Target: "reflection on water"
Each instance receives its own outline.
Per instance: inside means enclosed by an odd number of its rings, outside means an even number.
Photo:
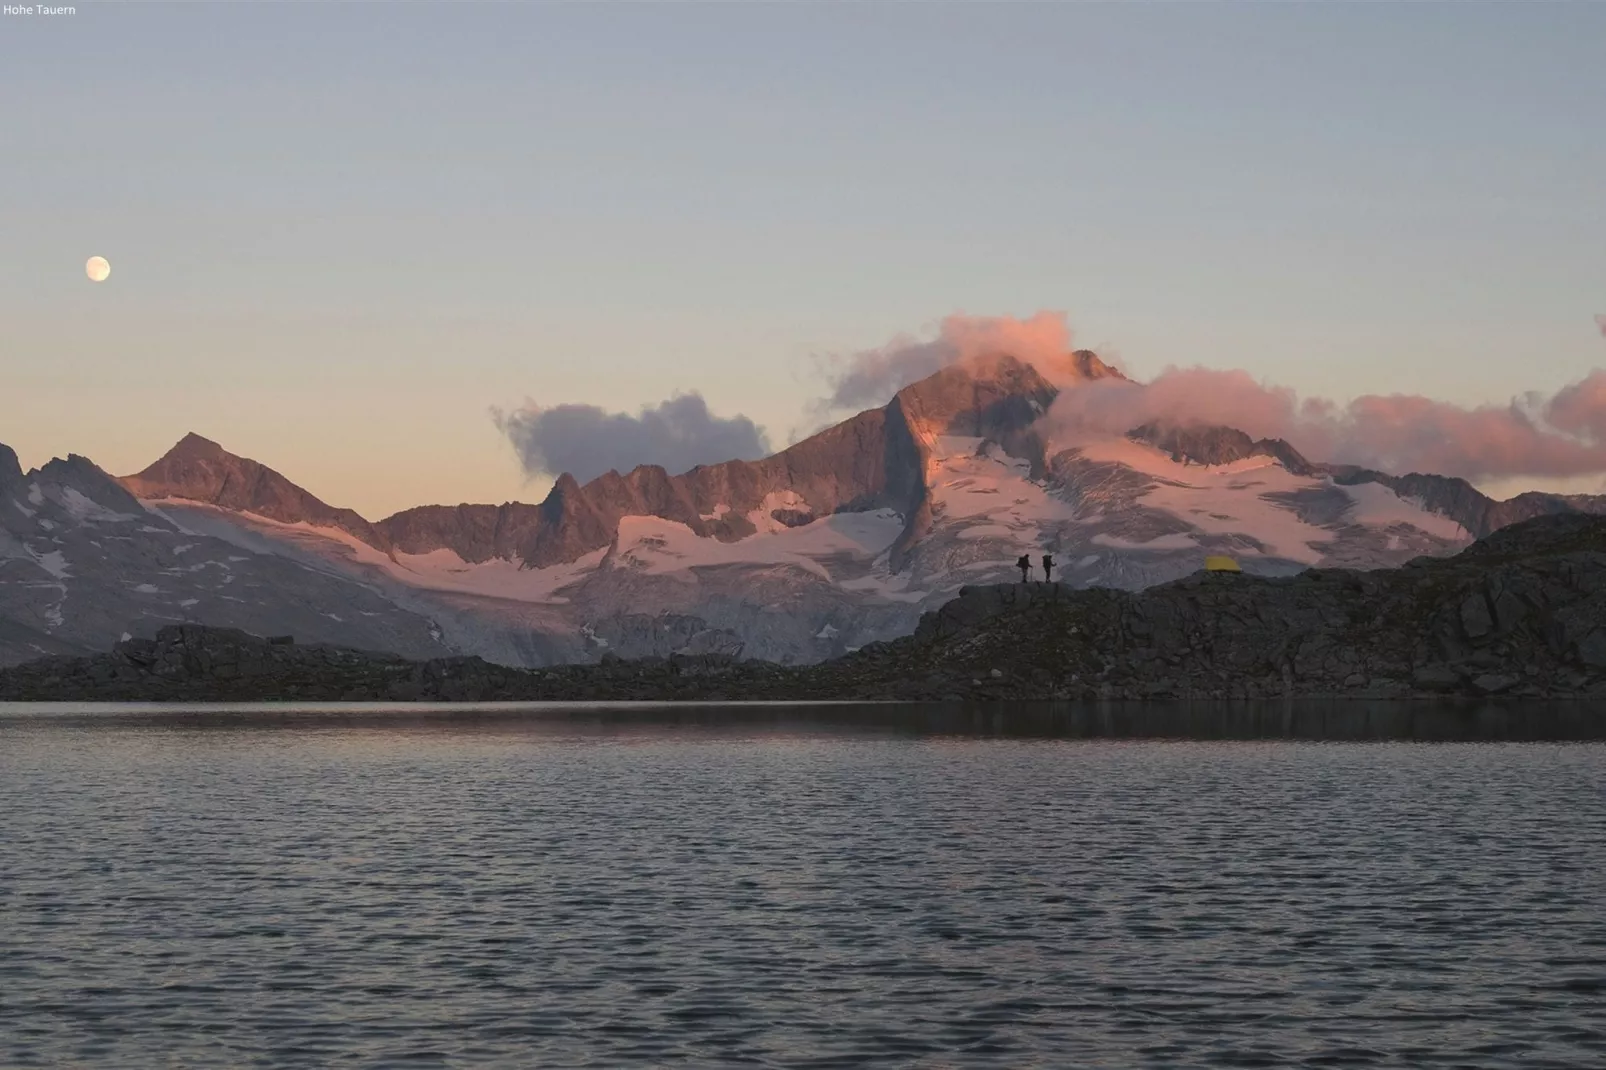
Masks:
[[[391,731],[440,729],[456,733],[477,730],[540,734],[674,729],[841,734],[954,735],[984,737],[1083,739],[1110,738],[1220,740],[1247,739],[1478,741],[1606,740],[1606,709],[1582,702],[1302,700],[1269,702],[911,704],[907,703],[732,703],[710,704],[596,703],[382,704],[168,704],[0,703],[0,721],[121,727],[385,729]]]
[[[1295,703],[1249,706],[334,708],[0,708],[0,1066],[900,1067],[1375,1066],[1583,1067],[1606,1062],[1606,745],[1585,707]]]

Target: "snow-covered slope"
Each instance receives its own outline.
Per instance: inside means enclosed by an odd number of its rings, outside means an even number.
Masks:
[[[124,635],[150,635],[163,624],[184,620],[239,627],[263,635],[293,634],[300,641],[336,642],[427,657],[448,651],[428,616],[407,612],[339,570],[311,568],[274,547],[258,553],[190,530],[137,499],[88,461],[75,455],[24,475],[10,450],[0,446],[0,664],[11,664],[47,654],[101,652]]]
[[[1056,442],[1041,419],[1062,389],[1119,373],[1081,351],[1045,373],[1006,355],[955,365],[899,392],[885,408],[867,411],[765,460],[704,466],[676,475],[650,465],[581,484],[564,475],[540,504],[425,506],[373,522],[318,500],[276,472],[191,434],[149,468],[116,484],[78,457],[24,476],[0,454],[0,660],[62,649],[102,649],[121,635],[180,618],[416,654],[452,650],[525,666],[602,657],[720,651],[785,661],[811,661],[908,632],[923,611],[952,597],[962,585],[1012,580],[1020,554],[1054,554],[1060,578],[1076,584],[1139,588],[1195,572],[1208,554],[1229,553],[1248,571],[1279,575],[1315,565],[1378,567],[1455,550],[1494,527],[1546,511],[1606,511],[1606,501],[1533,495],[1495,504],[1459,479],[1385,474],[1310,462],[1282,441],[1257,441],[1229,428],[1142,427],[1127,435]]]

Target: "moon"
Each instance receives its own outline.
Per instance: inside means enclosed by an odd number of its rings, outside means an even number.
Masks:
[[[93,256],[87,261],[85,269],[87,277],[94,282],[101,282],[106,280],[109,276],[111,269],[108,261],[100,256]]]

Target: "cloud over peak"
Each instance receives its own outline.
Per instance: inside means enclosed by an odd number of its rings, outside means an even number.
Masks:
[[[1394,473],[1425,472],[1475,480],[1511,476],[1570,476],[1606,471],[1606,371],[1599,370],[1547,397],[1533,392],[1506,403],[1464,407],[1418,395],[1366,394],[1343,404],[1322,397],[1299,398],[1294,390],[1257,381],[1246,370],[1172,367],[1146,383],[1115,380],[1092,382],[1061,393],[1045,419],[1048,432],[1065,440],[1088,434],[1118,434],[1148,422],[1231,426],[1258,438],[1283,438],[1311,459],[1354,464]]]
[[[885,404],[899,389],[955,363],[1004,352],[1030,364],[1062,390],[1043,429],[1064,439],[1090,434],[1121,434],[1150,422],[1230,426],[1259,438],[1283,438],[1312,459],[1361,465],[1391,472],[1419,471],[1476,479],[1516,476],[1559,477],[1606,471],[1606,370],[1598,370],[1548,396],[1531,392],[1504,404],[1460,406],[1417,395],[1369,393],[1344,403],[1321,397],[1300,397],[1291,388],[1260,382],[1246,370],[1172,366],[1147,383],[1118,378],[1088,381],[1077,375],[1071,362],[1072,334],[1064,312],[1041,311],[1027,318],[952,315],[942,320],[933,338],[921,340],[901,335],[885,345],[822,361],[828,393],[813,405],[815,417]]]
[[[1006,316],[988,317],[954,314],[942,319],[935,338],[923,341],[903,335],[880,347],[823,359],[822,364],[830,392],[814,406],[819,412],[856,411],[886,404],[898,390],[959,361],[1006,354],[1034,365],[1045,378],[1068,384],[1075,375],[1070,371],[1071,335],[1064,312],[1041,311],[1024,320]]]
[[[1091,435],[1120,435],[1148,423],[1230,426],[1258,438],[1283,438],[1311,460],[1360,465],[1392,473],[1425,472],[1481,480],[1515,477],[1567,477],[1606,472],[1606,370],[1597,370],[1547,396],[1533,391],[1504,403],[1462,406],[1418,395],[1372,393],[1343,403],[1323,397],[1300,397],[1293,389],[1257,380],[1248,370],[1172,366],[1145,383],[1122,377],[1088,379],[1078,371],[1065,314],[1043,310],[1027,318],[950,315],[926,341],[902,335],[885,345],[821,361],[828,391],[807,408],[817,431],[855,411],[885,405],[897,391],[952,364],[1006,354],[1031,364],[1061,392],[1039,427],[1050,438],[1067,444]],[[640,464],[658,464],[675,474],[700,464],[768,456],[772,448],[765,431],[746,416],[717,417],[694,391],[641,409],[636,415],[583,404],[535,405],[493,415],[531,475],[570,473],[584,482],[611,469],[626,472]]]

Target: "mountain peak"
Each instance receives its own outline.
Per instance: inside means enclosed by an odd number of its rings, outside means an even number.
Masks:
[[[899,391],[892,404],[901,408],[913,427],[932,434],[952,434],[996,437],[1003,432],[1023,429],[1045,412],[1059,391],[1036,367],[1004,353],[956,362]]]
[[[187,456],[203,455],[222,456],[233,456],[219,444],[192,431],[184,435],[164,456],[179,454]]]
[[[333,508],[266,465],[231,453],[218,444],[191,431],[144,471],[117,479],[129,491],[141,499],[180,499],[256,515],[285,524],[303,523],[342,530],[375,547],[388,550],[388,541],[354,510]]]
[[[0,443],[0,486],[11,484],[20,483],[24,476],[16,453],[8,446]]]
[[[1071,365],[1081,378],[1089,380],[1111,378],[1123,379],[1127,377],[1117,369],[1101,360],[1094,351],[1083,349],[1074,351],[1070,356]]]

